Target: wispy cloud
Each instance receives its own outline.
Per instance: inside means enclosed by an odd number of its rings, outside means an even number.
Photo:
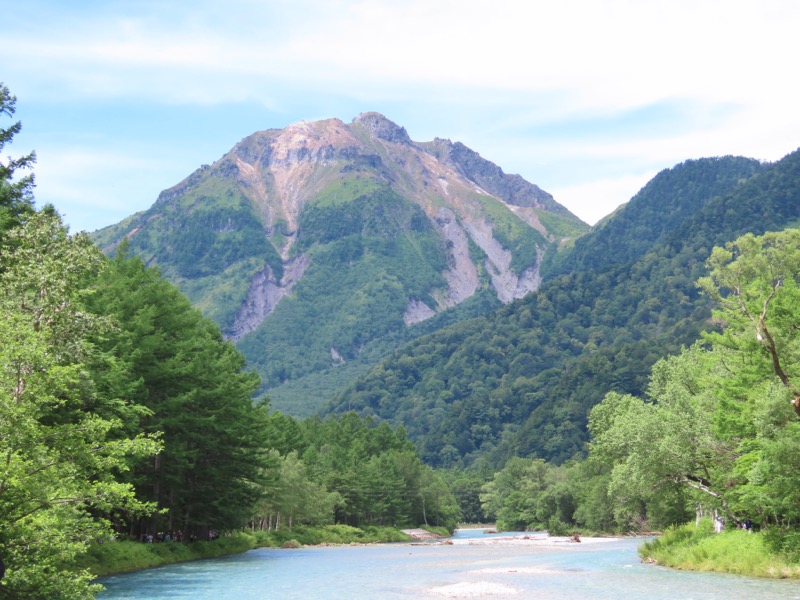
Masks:
[[[100,0],[66,3],[49,0],[28,0],[3,16],[0,33],[9,52],[0,53],[0,72],[19,98],[38,133],[31,138],[40,154],[71,145],[79,151],[86,131],[93,133],[100,154],[103,146],[124,147],[125,140],[109,137],[111,130],[129,136],[129,150],[117,153],[121,173],[134,155],[147,162],[147,144],[182,153],[179,136],[186,136],[184,155],[194,161],[198,135],[187,122],[176,126],[162,111],[186,110],[198,120],[193,127],[225,141],[265,127],[282,127],[295,120],[336,116],[347,120],[364,110],[381,110],[407,128],[416,140],[440,136],[460,140],[507,169],[563,192],[565,205],[580,206],[578,195],[610,197],[593,212],[604,214],[634,194],[643,176],[686,158],[734,153],[774,160],[800,145],[800,90],[792,78],[800,5],[794,0],[676,0],[665,2],[571,0],[519,2],[515,0],[245,0],[178,2],[107,3]],[[58,176],[62,196],[105,197],[92,189],[92,165],[76,165],[73,186]],[[132,112],[161,126],[137,132],[121,124]],[[49,168],[42,163],[40,195],[57,194],[45,181]],[[138,202],[150,202],[160,190],[154,189]],[[148,172],[178,172],[163,165]],[[237,133],[220,134],[222,124]],[[67,114],[55,131],[59,112]]]

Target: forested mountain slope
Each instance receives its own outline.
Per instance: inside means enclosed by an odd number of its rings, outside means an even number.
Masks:
[[[626,204],[613,215],[606,218],[595,226],[591,234],[578,239],[569,251],[560,253],[544,269],[547,278],[577,271],[595,271],[614,265],[626,264],[639,259],[649,250],[674,234],[675,230],[691,215],[695,214],[706,202],[728,191],[766,168],[761,162],[748,158],[727,156],[713,159],[688,160],[670,169],[665,169],[650,181]]]
[[[439,323],[483,313],[535,290],[541,282],[541,260],[548,248],[589,228],[540,188],[502,170],[463,145],[440,139],[416,144],[401,127],[376,113],[364,113],[348,124],[337,119],[297,123],[280,130],[260,131],[243,140],[214,164],[203,166],[181,183],[163,192],[150,209],[94,234],[93,239],[111,254],[122,239],[128,239],[131,253],[156,266],[234,341],[261,376],[264,385],[282,409],[297,415],[330,398],[337,387],[416,332],[430,331]],[[311,405],[300,410],[292,403],[300,396]]]
[[[546,281],[538,291],[485,317],[458,324],[415,341],[394,353],[335,399],[329,410],[353,409],[403,424],[429,463],[445,465],[465,464],[482,457],[498,466],[511,455],[537,456],[558,462],[580,455],[585,451],[587,411],[610,390],[640,394],[653,362],[695,340],[701,330],[709,327],[710,305],[695,287],[711,249],[749,231],[757,234],[795,224],[800,216],[800,153],[796,152],[771,165],[760,165],[749,160],[730,157],[687,162],[658,175],[638,196],[575,246],[576,257],[566,257],[564,264],[587,265],[586,249],[611,242],[608,231],[620,231],[617,243],[630,258],[624,262],[597,250],[598,270],[581,270]],[[659,231],[656,244],[645,244],[643,232]],[[636,257],[635,248],[642,247],[644,253]],[[669,221],[669,228],[653,221]]]

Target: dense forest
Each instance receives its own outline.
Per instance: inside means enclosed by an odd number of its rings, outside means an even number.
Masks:
[[[75,558],[93,541],[111,536],[142,540],[165,534],[171,539],[202,540],[246,526],[270,529],[305,524],[342,523],[361,527],[374,525],[415,526],[423,523],[453,529],[461,513],[442,476],[425,466],[404,432],[351,414],[299,422],[269,409],[267,401],[253,401],[259,378],[244,368],[244,358],[190,302],[156,272],[122,252],[107,260],[84,234],[70,235],[51,209],[23,216],[21,225],[3,232],[2,279],[2,392],[0,506],[4,519],[0,535],[0,551],[8,570],[3,585],[23,597],[85,598],[88,574],[66,576]]]
[[[490,469],[500,468],[511,456],[532,456],[559,463],[586,456],[588,411],[610,391],[640,395],[645,392],[651,367],[659,359],[692,344],[709,325],[712,304],[695,283],[706,273],[706,261],[712,249],[748,232],[759,234],[797,224],[800,217],[800,153],[796,152],[769,166],[735,156],[687,161],[657,175],[629,203],[564,253],[564,258],[550,261],[551,274],[538,291],[489,315],[449,327],[412,342],[392,354],[336,397],[328,411],[354,410],[404,425],[429,464],[460,468],[486,460]],[[666,212],[670,227],[661,227],[659,215]],[[570,265],[571,272],[560,275],[560,264]]]
[[[704,334],[695,344],[657,362],[651,372],[645,392],[638,396],[610,391],[589,413],[590,445],[587,459],[558,467],[535,458],[512,458],[481,491],[483,507],[494,512],[503,528],[539,526],[556,532],[581,527],[597,530],[659,528],[693,519],[696,513],[716,514],[733,526],[750,522],[770,533],[765,538],[774,550],[797,560],[800,554],[796,532],[798,481],[800,392],[798,385],[798,318],[800,314],[800,230],[791,229],[758,237],[748,233],[723,247],[716,247],[708,260],[709,274],[698,282],[707,295],[715,301],[714,320],[722,327]]]

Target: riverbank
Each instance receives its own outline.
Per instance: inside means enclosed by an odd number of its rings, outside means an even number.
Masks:
[[[774,547],[775,543],[770,543],[769,536],[762,533],[750,533],[744,530],[728,530],[715,534],[710,521],[702,521],[699,526],[691,524],[669,529],[660,537],[644,544],[639,549],[639,555],[644,562],[649,562],[681,570],[703,571],[735,574],[755,577],[800,579],[800,562],[798,557]]]
[[[296,527],[290,530],[241,532],[225,535],[213,541],[144,543],[129,541],[114,541],[93,545],[79,561],[78,568],[87,570],[98,577],[141,570],[166,565],[238,554],[257,548],[296,548],[308,545],[365,544],[412,541],[411,537],[396,529],[387,527],[366,527],[362,529],[343,525],[332,525],[316,527]]]
[[[476,546],[521,546],[533,551],[555,547],[574,550],[620,541],[621,537],[599,537],[549,536],[544,532],[517,534],[496,533],[477,537],[448,537],[445,531],[432,532],[422,529],[366,528],[362,529],[341,525],[320,527],[297,527],[277,532],[240,532],[207,542],[182,543],[178,542],[146,543],[118,541],[94,545],[79,566],[99,577],[178,563],[238,554],[257,548],[298,548],[304,546],[358,545],[398,542]],[[789,559],[784,553],[771,551],[763,535],[734,530],[715,535],[710,523],[702,523],[700,527],[689,525],[668,530],[665,534],[639,546],[639,556],[644,561],[682,570],[706,571],[773,578],[800,578],[800,562]]]
[[[344,600],[367,598],[371,600],[425,600],[498,598],[550,600],[585,600],[593,598],[624,598],[628,600],[672,600],[689,596],[696,599],[753,598],[760,600],[785,600],[797,594],[797,581],[724,576],[710,573],[703,576],[641,563],[636,554],[642,540],[634,538],[578,542],[525,540],[526,546],[500,539],[487,544],[461,543],[464,531],[455,533],[453,545],[443,541],[366,545],[308,546],[299,550],[260,549],[219,560],[200,561],[103,579],[99,582],[108,588],[97,600],[171,600],[178,597],[199,600],[262,600],[266,598]]]

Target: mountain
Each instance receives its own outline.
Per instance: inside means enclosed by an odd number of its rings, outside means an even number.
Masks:
[[[547,251],[588,231],[588,227],[541,189],[516,175],[509,175],[462,144],[438,138],[425,144],[411,141],[405,129],[376,113],[363,113],[347,125],[338,119],[299,123],[250,135],[213,164],[202,166],[183,181],[161,193],[152,207],[93,234],[94,240],[110,254],[126,239],[131,253],[156,266],[234,341],[259,373],[276,406],[295,415],[307,414],[401,343],[449,323],[485,313],[539,288],[542,261]]]
[[[614,265],[623,265],[639,259],[651,249],[671,237],[687,218],[701,210],[705,203],[748,179],[763,169],[762,163],[750,158],[727,156],[687,161],[670,169],[665,169],[650,181],[623,207],[597,224],[590,235],[582,236],[569,251],[552,255],[552,260],[543,270],[546,277],[581,271],[598,271]]]
[[[800,225],[800,151],[770,165],[734,156],[687,161],[660,173],[624,206],[551,261],[547,278],[536,292],[488,314],[421,337],[394,352],[341,392],[326,410],[333,412],[352,409],[395,423],[402,423],[430,465],[462,466],[481,460],[498,468],[511,456],[536,456],[560,463],[585,454],[586,424],[588,410],[610,390],[642,395],[653,362],[697,340],[701,331],[710,328],[710,306],[695,286],[712,248],[747,232],[758,233]]]

